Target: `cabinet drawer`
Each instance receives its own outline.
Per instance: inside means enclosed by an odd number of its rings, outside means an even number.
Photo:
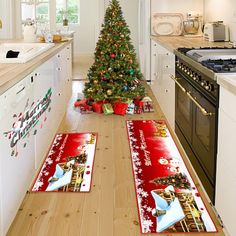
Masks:
[[[221,86],[220,89],[220,103],[219,105],[222,110],[227,114],[236,122],[236,109],[234,109],[236,102],[236,96],[232,93],[228,91],[228,90]]]

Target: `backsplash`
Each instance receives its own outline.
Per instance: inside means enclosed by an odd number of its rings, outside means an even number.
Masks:
[[[187,0],[189,1],[183,0],[151,0],[152,8],[152,13],[182,13],[184,17],[185,18],[186,18],[186,14],[191,11],[202,14],[203,12],[204,0]]]

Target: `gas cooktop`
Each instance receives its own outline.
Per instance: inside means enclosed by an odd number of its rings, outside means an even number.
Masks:
[[[223,48],[216,47],[212,48],[200,48],[196,49],[190,48],[178,48],[178,51],[183,54],[184,54],[189,57],[195,61],[200,63],[204,66],[213,71],[217,73],[235,73],[236,71],[236,48]]]

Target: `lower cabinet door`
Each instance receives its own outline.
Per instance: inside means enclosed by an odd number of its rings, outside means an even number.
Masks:
[[[33,81],[31,81],[31,74],[6,92],[2,99],[4,105],[3,110],[3,114],[0,121],[0,168],[1,181],[0,186],[1,216],[2,226],[1,224],[2,235],[6,234],[13,220],[24,197],[26,192],[29,188],[33,177],[35,173],[34,170],[34,123],[35,109],[33,103]]]
[[[35,169],[39,168],[48,150],[53,138],[56,131],[56,127],[54,127],[55,120],[59,118],[55,114],[55,109],[54,111],[55,103],[54,99],[56,91],[53,85],[53,75],[52,77],[54,71],[53,66],[54,66],[53,59],[50,59],[39,67],[35,72],[36,76],[35,75],[34,88],[34,100],[35,102],[39,101],[43,99],[48,99],[48,102],[44,106],[40,108],[43,113],[38,119],[36,127],[35,142]]]

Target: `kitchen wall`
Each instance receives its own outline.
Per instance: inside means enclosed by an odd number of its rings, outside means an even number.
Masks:
[[[236,7],[235,0],[227,0],[222,2],[222,0],[205,0],[204,6],[205,8],[205,22],[208,22],[222,20],[228,25],[229,25],[230,33],[230,37],[231,41],[236,41]]]
[[[74,56],[77,57],[80,55],[89,55],[93,53],[94,51],[98,34],[99,22],[99,1],[101,0],[80,0],[80,24],[78,25],[70,25],[70,30],[74,30],[76,32],[74,36]]]
[[[14,22],[13,24],[14,18],[14,9],[15,11],[14,4],[14,0],[0,0],[0,18],[2,22],[2,29],[0,29],[0,39],[5,39],[14,37]]]
[[[80,0],[81,15],[80,21],[80,25],[71,25],[69,30],[73,30],[76,32],[74,36],[74,54],[75,58],[85,56],[93,55],[98,37],[100,33],[102,23],[103,23],[105,11],[109,3],[109,0]],[[137,51],[138,48],[138,0],[119,0],[126,20],[128,24],[131,31],[131,35],[132,41]]]
[[[152,13],[182,13],[184,17],[186,17],[186,13],[190,11],[194,11],[198,13],[203,13],[204,0],[161,0],[151,0]]]

